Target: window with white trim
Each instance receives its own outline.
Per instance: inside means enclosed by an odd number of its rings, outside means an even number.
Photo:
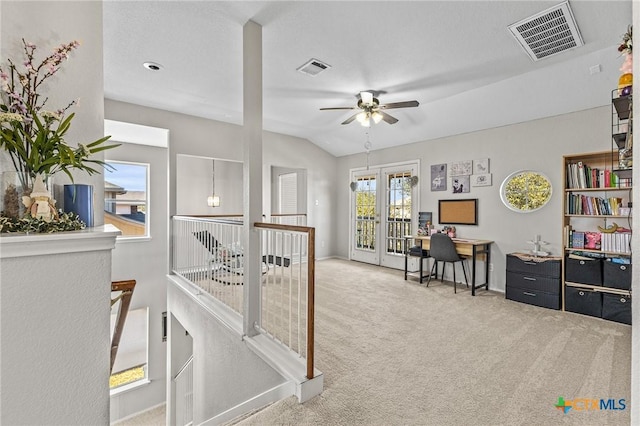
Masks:
[[[122,232],[121,238],[149,237],[149,221],[150,217],[149,206],[149,164],[107,160],[109,167],[105,167],[104,178],[105,189],[104,187],[105,205],[104,220],[105,224],[112,224]]]

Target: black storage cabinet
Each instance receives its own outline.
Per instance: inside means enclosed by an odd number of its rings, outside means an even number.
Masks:
[[[620,264],[609,261],[603,261],[603,286],[613,288],[627,290],[631,290],[631,278],[632,264]]]
[[[603,280],[602,263],[602,259],[592,259],[586,260],[578,259],[574,259],[567,257],[565,260],[565,280],[570,282],[602,286]]]
[[[565,289],[565,310],[568,311],[601,318],[602,316],[602,293],[589,289],[566,286]]]
[[[506,298],[512,300],[542,307],[559,310],[561,307],[560,286],[561,259],[549,259],[541,261],[526,260],[514,254],[507,254],[506,287]]]
[[[631,296],[612,294],[603,294],[602,309],[602,318],[605,319],[621,323],[631,325]]]

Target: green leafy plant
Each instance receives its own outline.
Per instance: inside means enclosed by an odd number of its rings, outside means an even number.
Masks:
[[[53,52],[39,63],[35,60],[36,46],[22,39],[25,58],[21,67],[12,60],[8,59],[8,69],[0,66],[0,147],[8,153],[15,169],[19,173],[22,184],[26,187],[36,174],[44,174],[53,175],[62,171],[73,181],[72,169],[83,170],[90,175],[98,172],[94,166],[109,167],[103,160],[89,158],[93,154],[116,147],[120,144],[104,144],[111,136],[107,136],[86,144],[79,143],[76,148],[68,145],[65,138],[75,114],[72,113],[65,117],[65,113],[79,101],[74,100],[65,107],[54,111],[44,109],[48,99],[39,92],[44,88],[43,83],[56,74],[71,52],[80,45],[76,40],[56,47]]]
[[[631,54],[632,54],[632,25],[628,26],[627,32],[623,35],[622,40],[618,47],[618,51],[622,53]]]
[[[67,231],[81,230],[87,227],[77,214],[73,213],[66,213],[58,209],[58,214],[59,218],[57,220],[48,222],[42,219],[34,218],[30,216],[26,216],[22,218],[0,216],[0,233],[49,233]]]

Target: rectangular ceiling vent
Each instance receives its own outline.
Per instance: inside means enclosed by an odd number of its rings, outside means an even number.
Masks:
[[[315,76],[324,71],[332,67],[331,66],[323,62],[316,59],[310,59],[308,62],[297,68],[297,71],[311,76]]]
[[[567,1],[509,26],[509,30],[518,41],[532,60],[536,61],[582,45],[584,44],[568,2]]]

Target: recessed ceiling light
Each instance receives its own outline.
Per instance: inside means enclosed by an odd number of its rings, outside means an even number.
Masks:
[[[160,64],[152,62],[146,62],[142,65],[147,69],[153,71],[159,71],[162,67]]]

